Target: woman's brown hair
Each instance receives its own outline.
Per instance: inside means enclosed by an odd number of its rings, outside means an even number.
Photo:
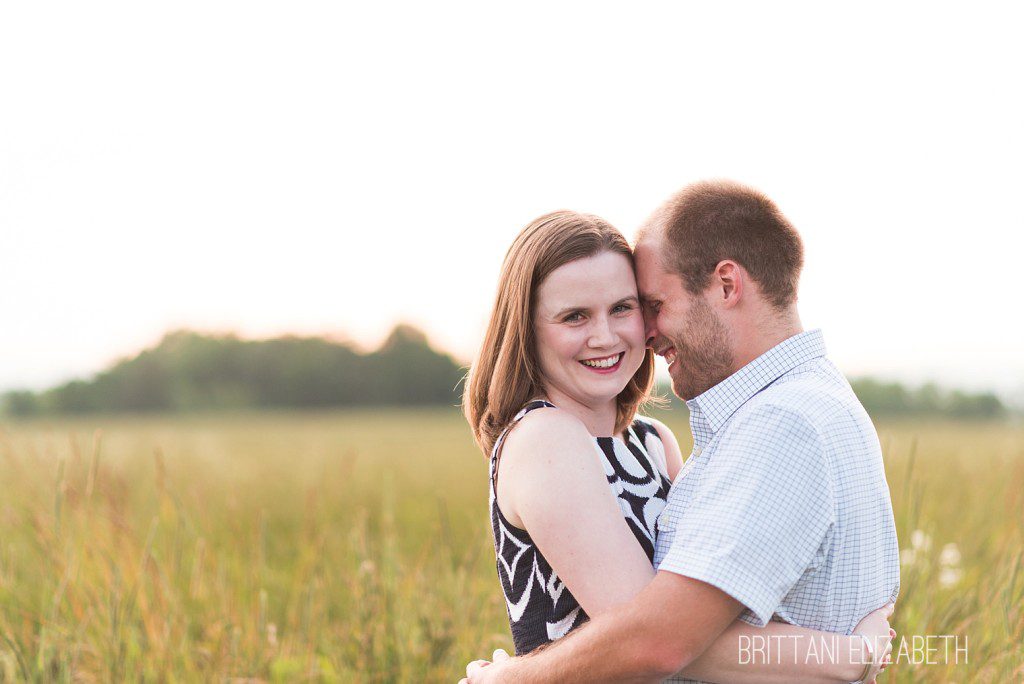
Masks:
[[[544,280],[556,269],[570,262],[608,251],[621,254],[633,261],[632,252],[626,240],[615,228],[599,217],[568,211],[557,211],[534,220],[518,235],[506,255],[500,274],[496,299],[480,350],[469,372],[463,395],[463,411],[473,431],[476,443],[488,455],[501,432],[528,401],[542,394],[544,390],[535,344],[533,316],[537,292]],[[616,433],[623,431],[632,421],[640,405],[649,397],[654,375],[653,353],[648,348],[640,367],[617,398]]]

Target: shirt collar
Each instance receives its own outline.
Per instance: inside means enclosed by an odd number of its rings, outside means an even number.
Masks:
[[[702,444],[718,431],[730,416],[753,396],[797,366],[813,359],[825,356],[826,351],[821,331],[816,329],[797,334],[783,341],[746,365],[727,378],[686,403],[690,413],[690,423],[695,441]]]

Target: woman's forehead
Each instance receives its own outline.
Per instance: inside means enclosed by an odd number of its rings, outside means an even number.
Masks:
[[[613,302],[625,297],[636,296],[636,283],[630,260],[624,255],[611,252],[604,252],[598,255],[576,260],[563,265],[552,272],[541,285],[539,292],[541,302],[562,305],[572,302],[578,306],[588,302],[598,303],[610,298]]]
[[[604,251],[595,255],[574,260],[562,265],[550,273],[545,282],[556,281],[571,281],[605,279],[615,277],[631,280],[634,276],[631,260],[622,254],[608,251]]]

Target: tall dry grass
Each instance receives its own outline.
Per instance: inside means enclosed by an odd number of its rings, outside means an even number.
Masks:
[[[102,418],[6,424],[0,442],[0,681],[199,681],[253,678],[274,681],[454,681],[467,661],[510,644],[486,520],[486,466],[455,410],[297,414],[255,414],[209,417]],[[969,663],[943,666],[896,666],[889,679],[897,681],[1019,681],[1024,675],[1024,560],[1024,430],[1012,426],[910,424],[881,427],[905,564],[895,624],[903,634],[959,634],[969,639]],[[686,424],[669,417],[685,445]]]

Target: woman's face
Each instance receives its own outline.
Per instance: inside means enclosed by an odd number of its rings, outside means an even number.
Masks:
[[[626,386],[641,364],[645,353],[644,323],[638,300],[636,283],[630,260],[622,254],[606,251],[593,256],[570,262],[553,271],[540,286],[534,315],[537,351],[548,395],[563,394],[585,405],[592,405],[614,399]]]

